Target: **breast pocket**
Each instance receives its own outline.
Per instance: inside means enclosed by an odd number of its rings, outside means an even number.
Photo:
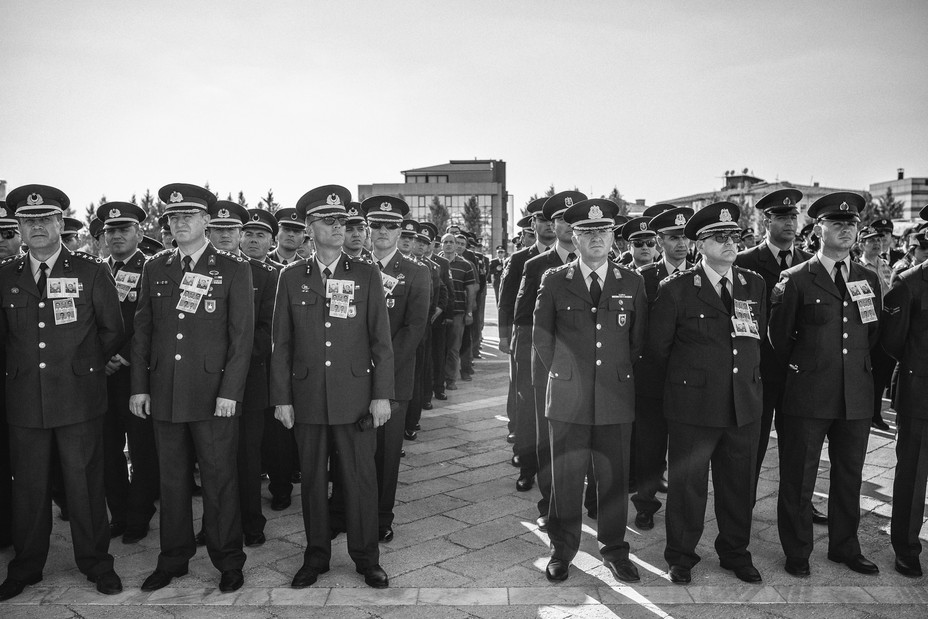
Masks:
[[[608,309],[608,322],[611,327],[620,331],[629,329],[633,323],[634,313],[631,308],[631,300],[613,298],[609,300]]]
[[[820,299],[813,299],[804,303],[801,310],[801,318],[804,323],[814,325],[821,325],[825,324],[831,320],[832,315],[839,313],[830,304]]]
[[[28,300],[25,294],[8,294],[2,300],[2,308],[6,313],[8,321],[13,328],[25,326],[28,322],[29,315]]]
[[[706,339],[710,338],[720,332],[719,319],[724,318],[716,312],[708,309],[698,308],[688,308],[685,313],[685,317],[687,326],[693,329],[701,338]]]

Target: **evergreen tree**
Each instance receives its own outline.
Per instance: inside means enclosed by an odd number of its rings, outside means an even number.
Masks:
[[[276,212],[281,206],[275,201],[274,197],[273,190],[269,188],[267,194],[259,200],[259,208],[262,208],[272,213]]]
[[[482,212],[478,204],[476,196],[471,196],[465,203],[463,209],[463,217],[465,229],[473,234],[478,238],[482,236],[483,221],[482,220]]]
[[[240,190],[238,194],[237,203],[247,209],[248,208],[248,204],[244,196],[243,191]]]
[[[437,196],[433,196],[432,202],[429,205],[429,219],[438,229],[440,236],[447,226],[451,219],[450,213],[445,205],[441,202]]]

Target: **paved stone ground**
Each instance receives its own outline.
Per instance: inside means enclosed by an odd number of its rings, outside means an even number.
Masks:
[[[862,576],[826,560],[827,529],[816,525],[811,578],[798,579],[784,573],[776,526],[776,440],[771,440],[759,489],[751,551],[765,581],[759,586],[746,585],[719,567],[712,545],[717,529],[710,499],[706,528],[699,550],[704,560],[694,569],[692,585],[682,586],[670,584],[663,559],[664,511],[657,513],[653,531],[639,531],[629,525],[628,540],[643,580],[635,587],[617,583],[598,558],[594,521],[585,520],[583,544],[566,583],[551,586],[543,577],[548,555],[547,537],[535,527],[537,491],[515,492],[516,470],[509,465],[505,410],[508,365],[495,348],[495,315],[490,315],[486,331],[485,359],[477,361],[475,381],[457,383],[461,388],[424,415],[419,441],[406,442],[399,487],[395,541],[382,545],[381,562],[391,578],[391,588],[378,591],[366,587],[347,556],[344,534],[334,542],[331,570],[309,589],[290,590],[289,581],[301,564],[304,541],[297,487],[292,508],[275,513],[265,504],[267,544],[247,550],[246,586],[234,595],[218,593],[218,576],[202,548],[191,562],[189,574],[156,593],[141,593],[139,585],[155,566],[158,549],[157,529],[137,545],[110,544],[126,590],[118,596],[101,596],[74,568],[68,524],[55,519],[51,551],[41,584],[30,587],[12,603],[0,604],[0,617],[223,617],[254,617],[515,618],[811,617],[886,618],[928,617],[928,579],[909,579],[895,573],[888,534],[894,458],[892,433],[872,432],[861,499],[862,519],[860,534],[864,554],[881,566],[880,576]],[[824,453],[816,503],[825,512],[828,463]],[[13,552],[0,551],[0,563],[6,564]],[[883,414],[894,428],[894,413]],[[195,514],[201,513],[200,499],[195,499]],[[928,542],[927,525],[921,535]]]

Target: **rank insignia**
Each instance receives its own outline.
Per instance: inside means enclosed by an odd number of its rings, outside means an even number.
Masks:
[[[739,280],[742,285],[746,285],[747,284],[746,280],[743,275],[744,274],[739,273],[738,276]]]
[[[224,209],[220,209],[217,213],[218,218],[223,219],[229,218],[230,216],[230,212],[226,209],[222,208]]]
[[[216,301],[212,299],[207,299],[204,303],[204,308],[207,313],[214,313],[216,309]]]
[[[683,226],[686,224],[686,220],[685,216],[681,213],[676,216],[674,223],[675,226]]]
[[[626,325],[627,321],[627,314],[625,313],[621,313],[619,314],[618,315],[618,324],[620,327],[624,327]]]
[[[593,219],[597,219],[602,218],[602,212],[599,206],[594,205],[590,208],[589,213],[589,218]]]
[[[207,265],[210,266],[216,266],[216,261],[214,253],[213,255],[208,256]]]
[[[732,216],[730,210],[726,209],[721,209],[719,215],[719,222],[729,222],[733,221]]]
[[[701,277],[698,275],[694,275],[693,282],[694,282],[694,286],[699,287],[701,287]]]
[[[621,279],[622,277],[621,272],[619,268],[613,268],[613,272],[616,279]]]
[[[379,207],[381,211],[392,211],[392,205],[388,202],[383,202]]]
[[[341,201],[339,197],[336,193],[332,193],[327,197],[326,201],[328,205],[341,205]]]
[[[41,195],[37,193],[31,193],[27,198],[27,205],[42,205],[44,201]]]

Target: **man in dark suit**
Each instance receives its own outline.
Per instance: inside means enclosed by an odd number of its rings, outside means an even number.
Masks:
[[[118,299],[111,275],[101,260],[80,252],[73,253],[61,244],[62,214],[69,205],[69,198],[59,189],[42,185],[28,185],[11,190],[7,198],[8,208],[14,209],[29,254],[7,258],[0,267],[0,335],[6,355],[6,407],[13,480],[13,539],[15,555],[8,566],[6,579],[0,586],[0,602],[19,595],[26,586],[41,582],[51,534],[51,476],[53,444],[58,448],[64,489],[70,508],[71,535],[77,567],[104,594],[115,594],[122,590],[121,581],[113,569],[113,557],[108,551],[110,536],[105,501],[103,441],[103,426],[106,409],[105,365],[122,343],[124,334]]]
[[[500,286],[501,284],[501,278],[505,262],[507,258],[505,248],[502,244],[496,247],[496,257],[489,262],[488,277],[492,284],[495,296],[495,300],[498,304]]]
[[[304,561],[291,583],[296,589],[310,586],[329,569],[331,546],[328,498],[328,466],[330,455],[335,459],[345,497],[348,552],[368,586],[386,588],[390,580],[379,564],[377,501],[376,430],[390,419],[390,401],[394,396],[394,368],[389,319],[380,272],[373,264],[349,258],[342,250],[347,205],[352,194],[342,186],[326,185],[307,192],[296,204],[301,218],[307,221],[317,250],[310,259],[299,261],[281,272],[275,307],[271,377],[271,400],[276,406],[275,416],[287,427],[295,427],[303,477],[301,489],[304,525],[307,538]]]
[[[884,307],[881,326],[881,342],[886,351],[900,363],[899,378],[893,403],[898,429],[896,448],[897,461],[892,498],[891,542],[896,555],[895,568],[901,574],[912,577],[923,576],[919,557],[922,547],[919,536],[924,519],[926,487],[928,482],[928,408],[924,405],[928,397],[928,307],[928,263],[924,263],[903,273],[884,299]],[[919,212],[922,219],[928,220],[928,206]]]
[[[649,359],[646,350],[635,366],[636,396],[635,439],[634,447],[636,491],[632,498],[636,511],[635,525],[640,529],[649,530],[654,526],[653,515],[662,505],[656,497],[658,491],[667,492],[667,487],[663,477],[666,466],[667,438],[667,424],[663,412],[663,384],[655,374],[655,364]],[[657,241],[663,250],[663,257],[660,261],[644,265],[637,270],[643,278],[649,305],[654,302],[660,282],[675,273],[693,267],[686,259],[689,243],[684,233],[684,226],[693,213],[693,209],[669,205],[669,209],[663,209],[648,222],[648,229],[657,235]]]
[[[804,195],[798,189],[786,188],[774,191],[762,197],[754,206],[763,213],[763,223],[767,231],[765,241],[739,253],[735,265],[754,271],[763,277],[767,296],[768,316],[772,299],[772,290],[780,278],[781,272],[808,260],[812,256],[797,247],[795,243],[798,226],[798,204]],[[786,377],[786,361],[778,358],[766,336],[761,343],[761,373],[764,383],[763,404],[755,479],[756,486],[768,446],[775,410],[781,409]],[[819,519],[826,517],[817,511],[813,506],[813,517]]]
[[[301,259],[297,253],[306,236],[306,227],[305,222],[301,220],[295,208],[288,207],[277,210],[274,214],[278,222],[277,247],[269,254],[269,258],[275,262],[283,265]]]
[[[163,186],[159,191],[178,247],[151,258],[144,267],[132,345],[130,410],[137,416],[153,418],[161,481],[160,552],[156,569],[142,584],[142,591],[153,591],[168,585],[174,577],[185,575],[196,548],[192,517],[192,478],[189,467],[196,456],[201,476],[206,544],[213,565],[221,572],[220,591],[230,592],[242,587],[244,559],[236,457],[239,443],[239,417],[254,339],[253,275],[246,259],[216,250],[204,235],[210,219],[207,211],[217,200],[208,189],[180,183]]]
[[[104,438],[105,482],[107,501],[110,512],[110,537],[122,536],[123,543],[135,543],[147,536],[150,521],[156,510],[155,504],[159,496],[159,474],[153,427],[150,419],[140,419],[129,411],[128,404],[131,393],[130,350],[142,273],[147,257],[137,248],[143,237],[139,225],[148,216],[139,206],[125,202],[110,202],[97,208],[97,219],[103,222],[103,238],[109,253],[106,263],[115,279],[126,333],[126,342],[106,365],[108,404],[104,425]],[[124,448],[128,442],[132,473],[130,480]]]
[[[441,256],[436,249],[440,250],[437,227],[431,222],[421,222],[422,230],[427,232],[430,242],[424,254],[426,258],[438,265],[442,291],[439,292],[439,297],[445,300],[439,302],[442,312],[433,318],[431,324],[430,342],[431,366],[431,387],[425,390],[423,407],[427,410],[431,403],[432,395],[439,400],[446,400],[447,396],[445,392],[446,378],[445,368],[447,355],[446,336],[446,323],[451,320],[454,312],[454,285],[452,280],[450,262]],[[424,380],[429,381],[427,375]]]
[[[836,192],[819,198],[809,209],[808,214],[815,222],[814,233],[822,239],[822,249],[811,259],[784,271],[773,291],[769,337],[776,354],[788,364],[782,407],[778,412],[780,482],[778,500],[778,528],[788,573],[798,576],[810,575],[809,558],[813,545],[811,498],[815,486],[823,441],[828,438],[830,462],[830,484],[828,504],[829,558],[863,574],[876,574],[879,568],[862,555],[857,533],[860,517],[859,500],[872,411],[873,383],[869,350],[877,341],[881,299],[878,275],[849,259],[849,251],[856,241],[859,212],[865,205],[863,197],[850,192]]]
[[[634,393],[633,366],[643,346],[647,330],[646,297],[642,277],[607,260],[618,205],[606,198],[577,201],[564,212],[564,220],[574,228],[574,244],[580,252],[580,259],[546,273],[541,285],[534,315],[533,344],[548,375],[546,416],[549,424],[552,465],[552,485],[548,529],[553,551],[545,573],[550,581],[564,581],[569,575],[569,565],[580,547],[583,483],[592,457],[598,493],[599,518],[597,535],[604,563],[618,580],[632,583],[640,579],[636,568],[629,558],[629,545],[625,540],[628,497],[627,470],[629,464],[631,427],[634,417]]]

